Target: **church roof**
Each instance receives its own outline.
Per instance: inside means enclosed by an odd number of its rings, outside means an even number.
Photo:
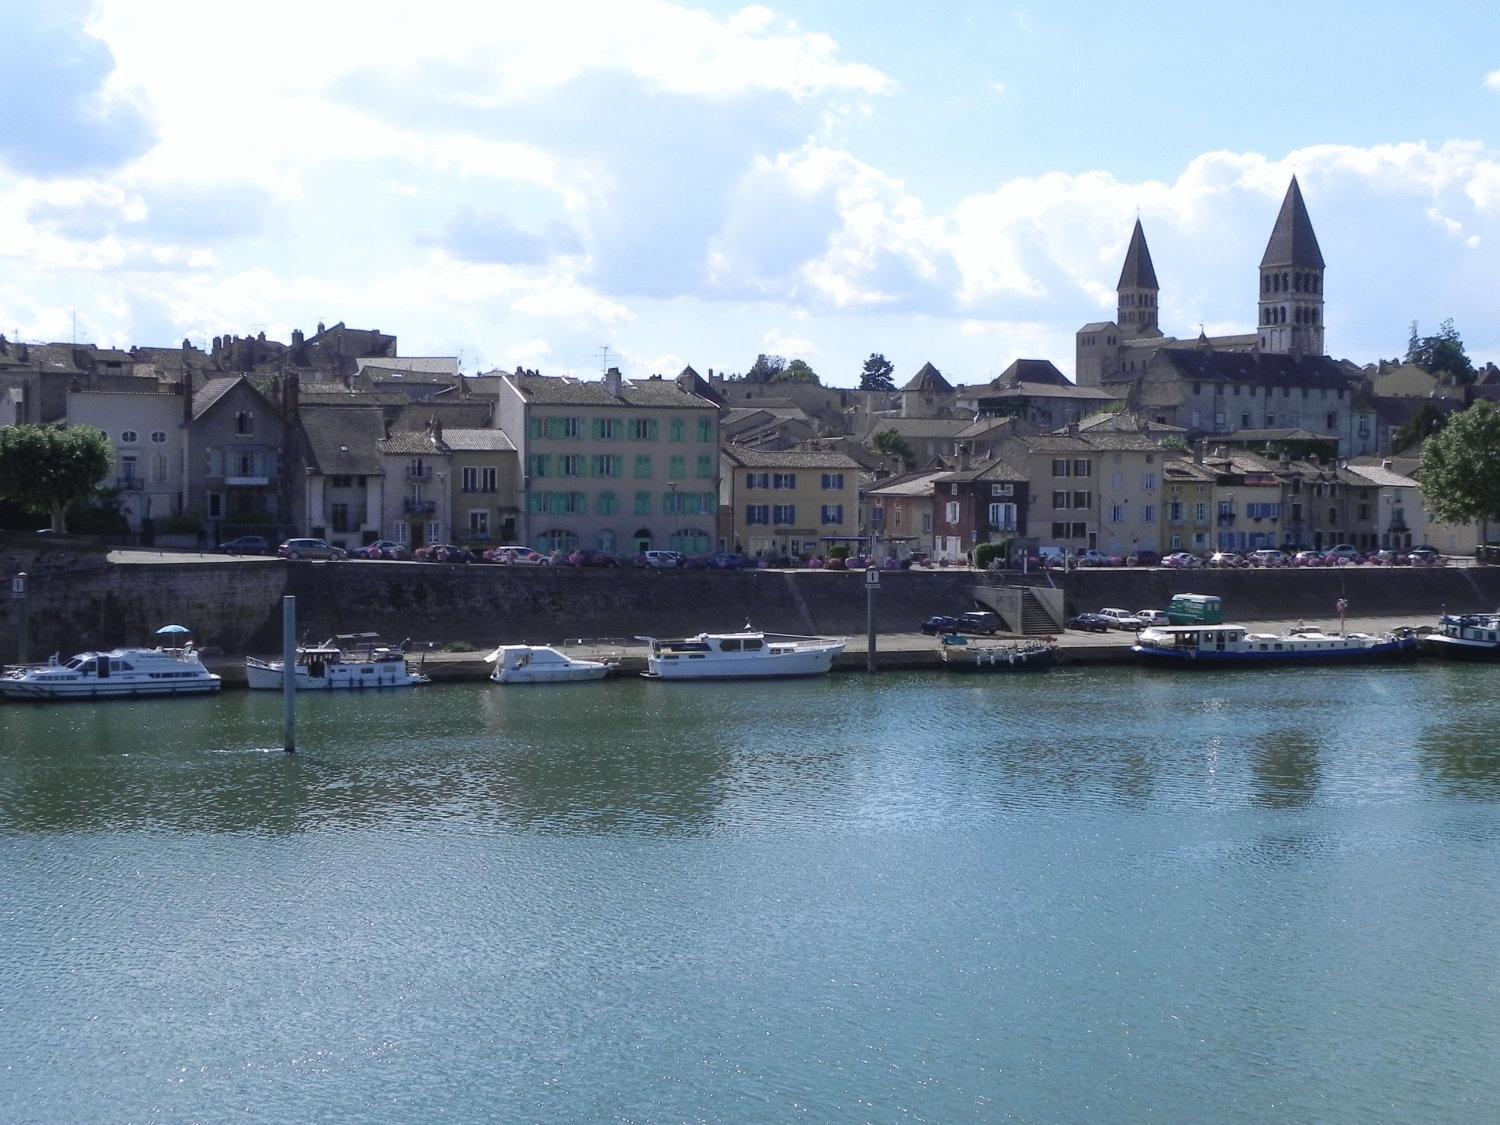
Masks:
[[[1117,289],[1138,288],[1155,289],[1159,288],[1150,254],[1146,242],[1141,222],[1137,218],[1132,234]]]
[[[994,386],[1016,383],[1048,384],[1055,386],[1072,386],[1070,382],[1050,360],[1025,359],[1017,359],[996,379]]]
[[[951,393],[953,389],[951,385],[931,363],[927,362],[919,371],[901,390],[906,391],[912,391],[928,393]]]
[[[1166,370],[1185,380],[1293,387],[1348,389],[1351,384],[1350,374],[1336,361],[1324,356],[1297,356],[1274,353],[1232,352],[1208,349],[1161,349],[1152,361],[1152,375]]]
[[[1293,176],[1261,263],[1261,268],[1281,266],[1296,266],[1322,269],[1325,265],[1297,180]]]

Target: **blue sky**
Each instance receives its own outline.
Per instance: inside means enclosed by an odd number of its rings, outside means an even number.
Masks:
[[[1249,330],[1255,317],[1256,267],[1290,175],[1298,174],[1327,261],[1329,351],[1363,363],[1400,353],[1412,319],[1429,331],[1452,316],[1476,360],[1500,359],[1493,298],[1500,272],[1500,11],[1487,4],[884,4],[462,3],[258,3],[253,10],[172,0],[0,4],[20,62],[0,76],[0,331],[34,340],[79,339],[160,345],[263,330],[276,337],[337,320],[398,333],[403,354],[461,354],[467,371],[524,365],[552,373],[597,371],[602,344],[630,375],[747,368],[761,351],[806,359],[829,383],[851,384],[870,351],[886,353],[903,379],[930,359],[956,382],[989,378],[1017,357],[1047,357],[1071,374],[1074,330],[1113,313],[1113,286],[1134,217],[1143,220],[1161,284],[1162,328],[1175,335]]]

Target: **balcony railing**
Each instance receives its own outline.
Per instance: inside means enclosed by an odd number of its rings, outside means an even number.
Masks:
[[[433,470],[430,466],[422,465],[408,465],[406,471],[406,478],[410,480],[427,480],[432,478]]]
[[[409,498],[404,501],[404,511],[410,514],[423,514],[436,512],[436,500],[414,500]]]
[[[225,486],[234,487],[264,487],[270,485],[270,477],[262,475],[256,476],[225,476],[224,481]]]
[[[143,487],[143,483],[142,478],[132,477],[117,478],[115,485],[116,489],[120,491],[140,491]]]
[[[1234,525],[1236,521],[1236,515],[1233,513],[1221,513],[1217,514],[1217,524],[1221,527],[1229,527]]]

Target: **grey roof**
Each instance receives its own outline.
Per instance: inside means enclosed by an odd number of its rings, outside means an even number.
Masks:
[[[1062,385],[1039,382],[1026,382],[1015,386],[989,387],[974,393],[974,399],[978,400],[1002,398],[1028,398],[1081,399],[1100,401],[1114,401],[1122,396],[1091,387],[1081,387],[1065,381]]]
[[[436,421],[444,425],[459,428],[486,428],[492,420],[493,404],[491,400],[484,399],[477,401],[442,401],[424,400],[406,403],[397,413],[392,423],[392,430],[423,430],[430,421]]]
[[[1003,458],[993,458],[976,465],[944,474],[940,479],[944,481],[962,482],[967,481],[992,480],[1021,481],[1029,479],[1029,471]]]
[[[1098,332],[1110,329],[1114,329],[1118,330],[1118,325],[1111,321],[1106,321],[1102,322],[1091,322],[1081,327],[1078,332]]]
[[[377,446],[382,454],[409,455],[445,455],[450,451],[445,443],[435,438],[431,431],[395,431],[388,437],[378,442]]]
[[[1056,386],[1069,386],[1073,385],[1051,361],[1035,359],[1017,359],[991,384],[996,386],[1011,383],[1046,384]]]
[[[1245,429],[1214,435],[1217,440],[1241,442],[1286,441],[1305,442],[1309,441],[1328,442],[1338,442],[1339,438],[1335,435],[1321,434],[1300,428],[1288,428],[1284,429]]]
[[[210,409],[238,383],[244,381],[242,376],[228,376],[208,380],[193,394],[192,415],[196,420]]]
[[[1139,217],[1136,219],[1122,270],[1116,289],[1136,288],[1159,289],[1158,283]]]
[[[885,430],[892,430],[902,437],[913,438],[952,438],[974,424],[971,418],[923,419],[894,416],[874,416],[869,419],[869,424],[856,430],[856,435],[866,440]],[[857,416],[853,421],[857,427],[860,421]]]
[[[444,443],[453,451],[470,452],[495,451],[514,451],[516,447],[504,431],[495,429],[445,428],[443,432]]]
[[[377,405],[357,409],[322,407],[315,407],[300,410],[299,420],[307,444],[310,466],[318,472],[327,475],[377,475],[383,472],[377,446],[384,434],[382,411]]]
[[[1323,268],[1325,264],[1296,177],[1293,176],[1262,259],[1261,268],[1284,266]]]
[[[1078,421],[1079,430],[1089,433],[1120,432],[1158,433],[1162,435],[1187,433],[1187,428],[1153,421],[1131,411],[1098,412]]]
[[[1127,432],[1095,433],[1074,435],[1065,433],[1018,437],[1014,440],[1030,452],[1106,451],[1140,451],[1161,452],[1158,444],[1145,435]]]
[[[1394,487],[1405,488],[1418,486],[1416,481],[1391,469],[1380,466],[1357,464],[1350,464],[1345,466],[1347,472],[1364,478],[1379,487]]]
[[[1351,386],[1351,374],[1337,362],[1325,356],[1296,356],[1284,354],[1221,351],[1212,349],[1174,349],[1161,349],[1152,360],[1152,370],[1164,365],[1186,380],[1281,386],[1339,389]]]
[[[927,362],[907,384],[900,389],[904,391],[928,393],[950,393],[954,390],[951,385],[931,362]]]
[[[920,497],[932,495],[934,482],[947,475],[947,469],[946,470],[925,471],[893,479],[867,491],[866,496],[897,496]]]
[[[658,378],[639,380],[622,380],[620,397],[611,395],[602,381],[579,381],[571,378],[540,376],[507,376],[529,404],[569,406],[621,406],[678,409],[717,410],[715,403],[689,393],[672,381]]]
[[[842,452],[819,450],[793,450],[775,451],[730,444],[724,446],[721,451],[723,457],[744,468],[788,468],[856,470],[860,468],[858,462]]]

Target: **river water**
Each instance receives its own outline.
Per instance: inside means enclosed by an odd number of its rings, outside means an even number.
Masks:
[[[1182,675],[1139,669],[1061,669],[1040,677],[840,676],[783,684],[612,683],[543,689],[442,686],[402,694],[300,699],[298,756],[279,751],[279,695],[0,708],[0,1121],[657,1121],[1328,1120],[1493,1121],[1500,1112],[1500,718],[1491,668],[1418,667]]]

